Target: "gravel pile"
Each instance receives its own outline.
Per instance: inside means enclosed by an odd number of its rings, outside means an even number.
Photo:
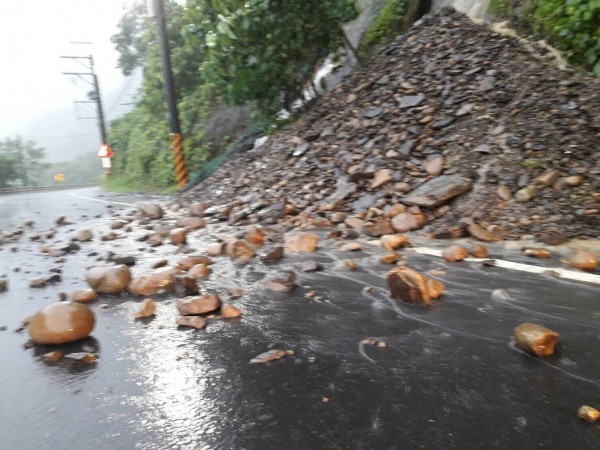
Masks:
[[[260,147],[235,155],[208,179],[181,196],[184,202],[203,202],[210,206],[206,216],[235,223],[272,223],[285,221],[293,225],[328,220],[334,223],[352,218],[348,225],[377,234],[379,229],[391,225],[396,232],[421,229],[441,238],[467,234],[468,225],[474,223],[502,238],[517,238],[527,234],[542,238],[600,237],[600,81],[592,75],[556,67],[544,48],[520,43],[516,38],[498,34],[448,7],[426,16],[377,57],[356,71],[332,92],[320,98],[297,122],[275,133]]]

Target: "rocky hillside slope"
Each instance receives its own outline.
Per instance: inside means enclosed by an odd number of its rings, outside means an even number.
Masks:
[[[454,237],[466,233],[469,224],[476,223],[491,233],[488,238],[516,238],[525,234],[558,241],[565,237],[600,237],[600,83],[594,77],[571,70],[561,70],[546,57],[544,48],[526,47],[513,38],[496,33],[447,7],[427,16],[329,94],[320,98],[300,120],[274,134],[260,147],[236,155],[208,179],[181,196],[184,202],[203,202],[213,206],[205,214],[232,223],[272,223],[283,220],[292,224],[340,222],[369,234],[422,229],[439,237]]]

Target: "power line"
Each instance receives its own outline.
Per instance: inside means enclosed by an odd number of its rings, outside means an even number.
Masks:
[[[76,60],[79,63],[84,65],[90,72],[63,72],[64,75],[76,76],[92,84],[93,90],[88,93],[88,98],[94,103],[96,103],[97,109],[97,117],[101,140],[104,145],[107,141],[107,137],[105,121],[98,79],[94,69],[93,55],[89,56],[60,56],[60,58]],[[83,77],[90,76],[92,80],[91,83]],[[89,64],[83,64],[80,60],[87,60]]]
[[[120,100],[123,95],[130,87],[133,81],[133,80],[137,73],[139,67],[136,67],[132,74],[123,83],[120,90],[107,110],[106,115],[108,116]]]

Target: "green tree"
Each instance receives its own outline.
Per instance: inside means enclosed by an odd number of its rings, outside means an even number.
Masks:
[[[313,77],[316,66],[327,55],[346,45],[342,24],[356,15],[355,2],[351,0],[249,0],[245,1],[231,0],[216,0],[207,5],[206,1],[189,1],[197,7],[188,9],[188,14],[193,23],[190,27],[204,42],[206,58],[202,66],[202,71],[207,82],[217,88],[227,101],[238,104],[254,100],[266,112],[274,113],[281,108],[289,108],[294,101],[300,98],[303,90]],[[212,22],[205,19],[204,10],[208,10],[217,17]]]
[[[549,39],[556,47],[564,52],[570,61],[596,73],[600,77],[600,0],[535,0],[535,6],[534,19]]]
[[[8,187],[12,185],[18,178],[18,167],[16,158],[12,155],[8,154],[0,154],[0,187]]]
[[[212,158],[225,149],[231,138],[230,133],[218,134],[218,127],[211,127],[225,103],[256,105],[264,112],[272,114],[296,100],[313,75],[316,66],[323,57],[345,45],[341,24],[355,15],[354,0],[246,0],[188,0],[185,6],[171,0],[165,2],[166,25],[181,125],[189,171],[198,171]],[[130,185],[166,187],[174,183],[166,106],[164,98],[161,66],[153,21],[147,17],[144,0],[138,0],[119,22],[119,33],[112,38],[120,55],[119,66],[126,75],[139,67],[143,69],[143,80],[140,92],[140,100],[131,112],[111,124],[109,143],[117,155],[113,174]]]
[[[19,181],[24,186],[37,186],[41,183],[39,175],[42,171],[48,167],[48,164],[43,162],[45,155],[45,149],[36,146],[35,142],[31,141],[25,141],[18,135],[13,138],[8,137],[0,142],[0,158],[2,158],[2,162],[6,164],[6,168],[2,170],[2,175],[4,180],[4,184]]]

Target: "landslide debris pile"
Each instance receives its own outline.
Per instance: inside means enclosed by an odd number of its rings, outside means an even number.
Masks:
[[[182,196],[184,202],[202,201],[211,206],[204,215],[235,224],[284,221],[297,225],[318,219],[345,223],[376,235],[392,228],[400,232],[422,228],[440,237],[463,235],[473,222],[499,237],[539,236],[600,237],[600,83],[593,76],[571,70],[561,70],[547,57],[543,48],[534,45],[526,48],[517,39],[496,33],[448,7],[426,17],[328,95],[321,97],[301,119],[270,137],[264,145],[233,157],[208,179]]]

